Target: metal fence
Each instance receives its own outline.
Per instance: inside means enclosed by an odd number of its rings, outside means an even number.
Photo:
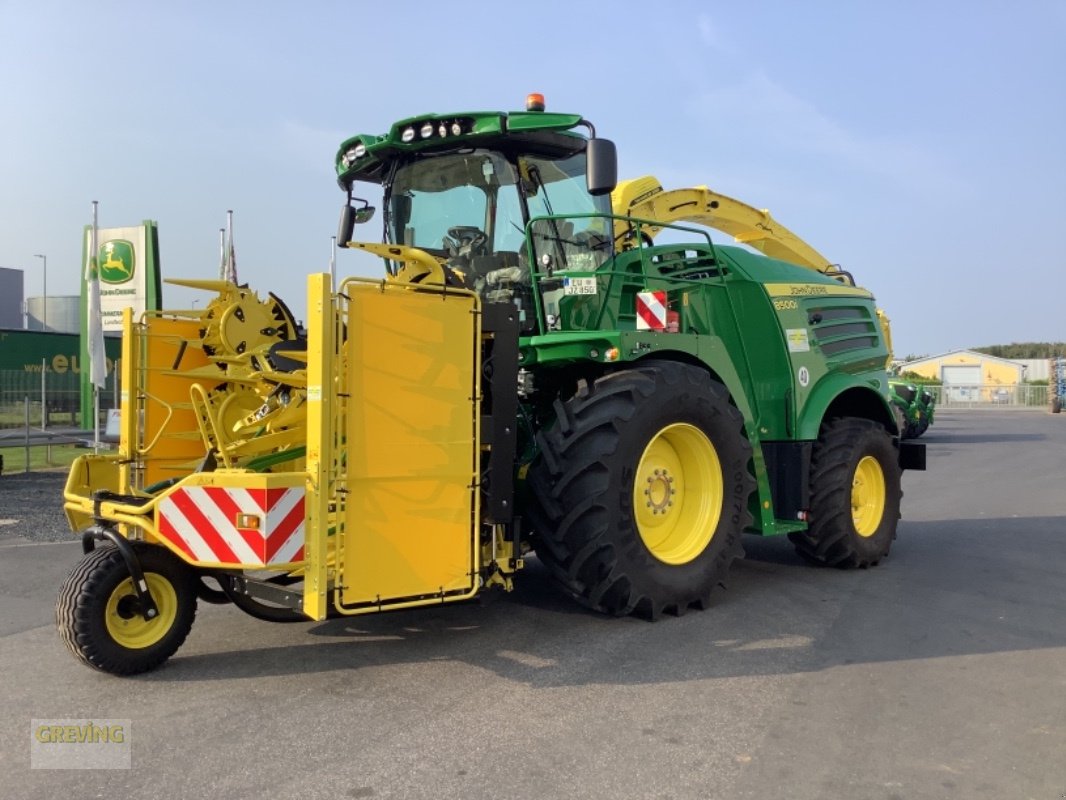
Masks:
[[[1046,410],[1049,406],[1048,387],[1043,385],[978,385],[925,385],[918,388],[930,391],[936,399],[936,408],[959,409],[1015,409]]]
[[[30,425],[39,429],[48,429],[54,427],[80,427],[80,374],[70,371],[60,373],[50,370],[39,370],[0,370],[0,429],[23,428],[26,424],[26,409],[29,409]],[[100,393],[100,405],[101,423],[106,419],[107,410],[118,406],[118,387],[114,371],[107,379],[105,387]]]
[[[91,444],[94,437],[92,429],[84,430],[81,425],[80,406],[80,375],[72,371],[58,372],[42,369],[0,370],[0,473],[52,466],[63,461],[53,459],[56,445]],[[108,411],[118,407],[118,390],[116,374],[112,373],[100,395],[99,423],[101,434],[105,429]]]

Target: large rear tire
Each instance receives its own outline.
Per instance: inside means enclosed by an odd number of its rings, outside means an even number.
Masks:
[[[590,608],[613,615],[635,613],[654,620],[663,612],[682,614],[691,606],[706,607],[713,588],[722,583],[734,559],[742,556],[741,533],[752,522],[747,503],[755,485],[748,468],[752,453],[740,413],[729,403],[726,389],[701,369],[671,362],[653,362],[601,377],[591,385],[582,382],[574,398],[556,403],[556,423],[538,436],[540,452],[529,474],[537,554],[568,593]]]
[[[818,564],[843,568],[863,568],[877,565],[888,553],[896,534],[902,493],[898,457],[889,435],[881,425],[867,419],[839,418],[825,424],[812,452],[810,518],[808,531],[789,535],[800,555]]]
[[[137,600],[129,570],[119,550],[112,546],[99,547],[86,555],[69,574],[57,598],[56,623],[62,640],[79,660],[96,669],[118,675],[130,675],[149,671],[166,661],[182,644],[190,631],[196,612],[196,585],[193,573],[181,560],[160,546],[132,543],[159,614],[154,619],[146,620],[137,611]]]

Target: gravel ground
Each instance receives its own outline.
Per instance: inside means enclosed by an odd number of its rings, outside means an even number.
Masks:
[[[51,542],[70,540],[74,538],[63,512],[63,490],[67,476],[65,471],[55,472],[37,472],[0,475],[0,538],[21,537],[32,541]]]

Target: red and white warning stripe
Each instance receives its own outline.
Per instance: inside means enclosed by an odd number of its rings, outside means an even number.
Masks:
[[[636,326],[638,330],[665,330],[667,324],[666,291],[640,292],[636,294]]]
[[[160,534],[195,562],[257,567],[295,562],[303,560],[304,530],[304,490],[296,488],[252,489],[202,486],[191,486],[178,489],[160,501],[157,512],[157,528]]]

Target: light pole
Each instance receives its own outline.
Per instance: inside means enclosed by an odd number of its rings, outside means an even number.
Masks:
[[[40,254],[35,254],[34,257],[42,259],[43,265],[43,300],[42,323],[42,327],[44,331],[47,331],[47,259],[46,255]]]

